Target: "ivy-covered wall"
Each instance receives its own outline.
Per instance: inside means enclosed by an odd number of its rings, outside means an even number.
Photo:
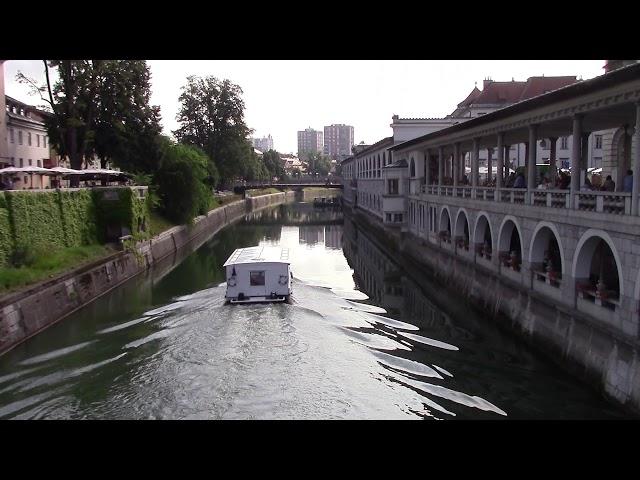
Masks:
[[[56,191],[44,192],[6,192],[5,197],[7,201],[12,236],[14,247],[30,246],[34,247],[65,246],[65,237],[62,222],[59,199]]]
[[[149,211],[147,197],[141,198],[137,190],[126,188],[74,190],[69,191],[55,190],[39,192],[0,192],[0,266],[4,266],[15,249],[24,246],[40,248],[71,247],[109,241],[128,233],[143,237],[147,236]]]
[[[148,196],[140,197],[137,189],[115,189],[113,190],[94,190],[93,193],[96,210],[97,228],[99,240],[103,242],[111,240],[114,235],[121,236],[129,234],[144,238],[148,236],[149,211]]]
[[[12,245],[9,220],[9,214],[4,194],[4,192],[0,192],[0,266],[4,265],[7,261],[12,250]]]

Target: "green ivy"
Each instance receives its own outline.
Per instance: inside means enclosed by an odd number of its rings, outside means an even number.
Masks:
[[[144,198],[139,197],[138,191],[126,188],[113,189],[29,192],[0,192],[0,266],[5,265],[16,249],[25,247],[41,249],[82,246],[106,241],[107,225],[116,225],[128,228],[136,238],[144,239],[149,237],[150,201],[148,195]]]
[[[4,196],[4,192],[0,192],[0,267],[6,264],[7,260],[12,252],[12,245],[10,228],[9,217],[9,213],[6,207],[7,207],[6,201]]]

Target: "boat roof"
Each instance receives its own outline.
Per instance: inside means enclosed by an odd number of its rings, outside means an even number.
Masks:
[[[244,248],[236,249],[227,260],[223,266],[240,264],[261,263],[281,263],[290,264],[289,259],[289,250],[290,249],[278,246],[256,246]]]

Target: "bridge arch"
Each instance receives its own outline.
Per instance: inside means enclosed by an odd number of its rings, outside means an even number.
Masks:
[[[530,244],[528,260],[530,264],[542,264],[546,262],[555,270],[560,269],[560,273],[566,274],[566,265],[561,237],[555,225],[549,222],[541,221],[537,225],[532,235]]]
[[[579,284],[594,283],[602,282],[608,290],[616,292],[621,298],[624,294],[624,286],[621,260],[614,243],[607,232],[597,229],[588,229],[581,237],[576,247],[572,264],[573,277]]]

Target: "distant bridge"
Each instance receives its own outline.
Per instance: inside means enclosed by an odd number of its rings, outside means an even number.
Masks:
[[[280,189],[301,190],[305,188],[314,187],[337,189],[343,189],[343,184],[334,182],[330,183],[312,182],[290,183],[282,182],[278,183],[262,182],[252,182],[250,183],[234,185],[234,193],[242,193],[249,189],[275,188]]]

